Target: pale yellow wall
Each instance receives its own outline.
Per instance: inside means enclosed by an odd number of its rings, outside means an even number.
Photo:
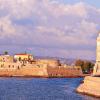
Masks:
[[[0,58],[0,62],[13,62],[13,56],[5,55],[1,55]]]
[[[14,55],[14,58],[18,60],[19,60],[20,57],[21,59],[22,60],[27,59],[28,61],[29,58],[33,59],[32,55],[27,54],[25,55]]]
[[[36,62],[36,64],[47,64],[49,66],[59,66],[60,63],[59,60],[51,59],[38,59]]]
[[[64,77],[73,76],[80,76],[82,75],[82,71],[80,67],[80,69],[76,67],[73,67],[69,66],[65,68],[64,66],[54,66],[50,67],[52,66],[47,66],[47,64],[38,64],[40,65],[36,64],[27,64],[24,66],[20,63],[14,63],[0,62],[0,73],[1,77],[2,75],[13,76],[17,76],[15,75],[20,76],[34,76],[49,77],[54,77],[52,76],[56,77],[59,76],[60,78],[60,76]],[[10,64],[10,68],[9,66]]]

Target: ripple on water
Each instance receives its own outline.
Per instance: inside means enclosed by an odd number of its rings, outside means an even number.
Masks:
[[[91,97],[85,95],[77,94],[75,91],[76,88],[80,83],[83,79],[81,78],[49,78],[51,79],[45,78],[0,78],[0,100],[99,100],[99,99]]]

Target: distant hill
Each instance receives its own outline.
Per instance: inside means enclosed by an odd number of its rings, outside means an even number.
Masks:
[[[77,60],[79,59],[67,58],[63,58],[57,57],[53,57],[45,56],[47,57],[39,56],[35,56],[36,59],[56,59],[61,61],[59,62],[69,65],[74,65],[76,60]],[[87,60],[83,59],[81,60],[88,61],[92,61],[90,62],[95,63],[95,60]]]

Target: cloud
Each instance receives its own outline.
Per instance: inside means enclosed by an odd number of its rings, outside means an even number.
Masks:
[[[10,18],[4,17],[6,18],[0,18],[0,38],[2,38],[6,36],[6,37],[10,37],[10,35],[15,36],[13,35],[17,33],[15,33],[16,31],[14,27],[13,28],[12,22],[8,19]]]
[[[68,57],[93,58],[95,51],[96,39],[97,33],[99,29],[100,15],[100,9],[98,9],[83,2],[79,2],[74,4],[65,4],[56,2],[56,0],[54,2],[50,0],[4,0],[0,0],[0,44],[2,45],[6,45],[8,49],[12,44],[12,48],[16,46],[18,46],[23,50],[27,50],[24,48],[34,48],[34,53],[36,50],[36,55],[40,54],[43,55],[59,56],[64,57]],[[43,48],[43,50],[42,51],[38,48]],[[15,52],[15,50],[11,49],[12,50]],[[20,49],[17,50],[20,51]]]

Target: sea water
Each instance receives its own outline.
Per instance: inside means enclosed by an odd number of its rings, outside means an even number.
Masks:
[[[96,98],[94,98],[89,96],[76,93],[75,90],[79,85],[83,79],[84,78],[0,78],[0,100],[100,100]]]

